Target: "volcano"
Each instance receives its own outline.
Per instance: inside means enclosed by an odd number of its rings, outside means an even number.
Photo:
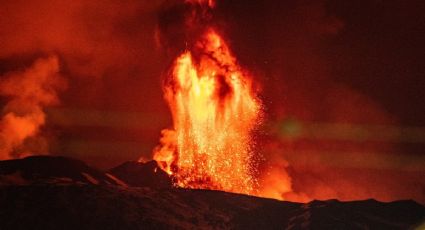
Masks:
[[[342,202],[337,200],[315,201],[304,203],[287,202],[219,191],[199,190],[172,187],[170,181],[164,178],[166,174],[152,161],[147,163],[127,162],[106,172],[95,169],[78,160],[63,157],[35,156],[17,160],[0,161],[0,229],[412,229],[416,227],[419,229],[425,218],[425,207],[411,200],[397,201],[387,203],[371,200]],[[139,181],[134,176],[135,170],[139,173]]]
[[[425,229],[425,116],[424,92],[423,37],[424,7],[414,1],[338,1],[334,0],[294,1],[157,0],[153,1],[2,1],[0,28],[0,229]]]

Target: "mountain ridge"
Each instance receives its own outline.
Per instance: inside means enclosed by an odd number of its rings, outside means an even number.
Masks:
[[[183,189],[146,183],[141,186],[134,186],[134,181],[126,180],[134,175],[125,175],[123,172],[145,171],[145,175],[139,175],[154,179],[157,169],[154,163],[129,163],[121,172],[121,176],[114,175],[112,169],[105,173],[90,167],[81,161],[66,158],[50,159],[55,157],[43,156],[43,157],[0,162],[0,224],[0,229],[172,229],[342,229],[415,229],[425,222],[425,206],[411,200],[383,202],[372,199],[360,201],[317,200],[306,203],[299,203],[262,198],[220,191]],[[20,170],[28,183],[2,183],[5,177],[12,175]],[[51,178],[66,175],[70,178],[65,184]],[[78,175],[83,171],[100,182],[95,183],[86,177]],[[113,179],[109,180],[108,173],[122,183],[115,183]],[[49,169],[47,162],[58,164]],[[72,173],[65,174],[60,169]],[[43,163],[33,166],[34,162]],[[44,174],[37,171],[41,170]]]

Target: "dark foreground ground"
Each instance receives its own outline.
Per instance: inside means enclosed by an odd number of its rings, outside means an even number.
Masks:
[[[144,164],[127,163],[105,173],[89,167],[82,162],[64,158],[36,157],[20,160],[0,162],[0,229],[425,229],[425,207],[413,201],[400,201],[384,203],[373,200],[342,202],[336,200],[314,201],[306,204],[286,202],[215,191],[176,189],[167,186],[169,182],[153,163]],[[133,172],[141,172],[140,180],[133,176]]]

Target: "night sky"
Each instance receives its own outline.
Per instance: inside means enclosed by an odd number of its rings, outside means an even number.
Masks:
[[[258,151],[266,161],[273,161],[291,176],[294,191],[319,199],[359,199],[372,198],[387,200],[412,198],[425,203],[425,184],[423,177],[425,170],[425,64],[425,1],[416,0],[362,0],[340,1],[336,0],[296,1],[218,0],[212,21],[220,29],[241,65],[252,73],[264,104],[265,116],[263,125],[256,135]],[[49,154],[72,156],[104,169],[128,160],[151,158],[152,150],[158,143],[161,130],[172,125],[171,116],[162,95],[161,85],[175,57],[186,48],[196,30],[187,31],[182,24],[186,8],[178,1],[164,1],[154,0],[96,1],[0,0],[0,74],[3,78],[11,73],[29,68],[35,60],[53,55],[59,58],[61,75],[67,82],[67,87],[57,93],[61,104],[44,108],[48,118],[40,133],[48,140]],[[10,98],[2,97],[0,102],[5,106]]]

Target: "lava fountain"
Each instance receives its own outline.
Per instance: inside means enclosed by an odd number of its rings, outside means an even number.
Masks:
[[[164,95],[172,113],[174,125],[173,129],[162,130],[161,144],[154,151],[154,158],[166,172],[173,176],[176,185],[181,187],[205,189],[216,189],[225,191],[249,194],[253,194],[256,182],[253,175],[254,169],[251,133],[259,122],[261,113],[261,103],[253,90],[251,77],[237,63],[229,48],[220,35],[212,28],[208,28],[196,43],[191,51],[187,51],[181,54],[175,61],[168,80],[164,87]]]

